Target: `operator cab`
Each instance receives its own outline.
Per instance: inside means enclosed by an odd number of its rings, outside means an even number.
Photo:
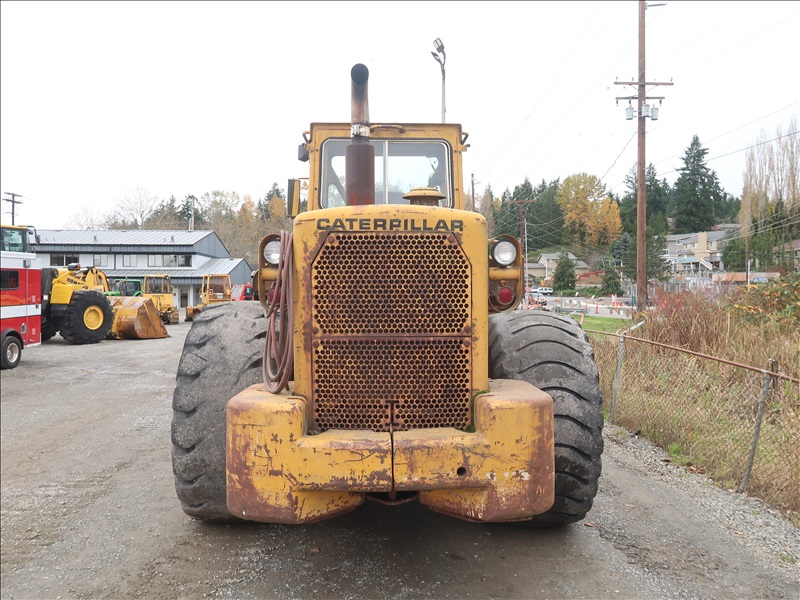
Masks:
[[[444,197],[438,202],[441,207],[453,207],[452,183],[449,176],[453,171],[446,159],[452,154],[444,140],[414,140],[404,141],[372,139],[371,143],[375,151],[375,204],[409,204],[409,200],[402,197],[415,188],[436,188]],[[322,184],[320,194],[320,206],[324,208],[345,207],[346,187],[345,150],[351,139],[327,139],[322,146]]]

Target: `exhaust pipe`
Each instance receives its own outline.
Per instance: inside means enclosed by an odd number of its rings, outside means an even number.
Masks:
[[[370,142],[370,133],[368,103],[368,82],[369,72],[366,66],[359,63],[351,68],[351,141],[345,149],[346,173],[346,206],[375,204],[375,196],[374,149]]]

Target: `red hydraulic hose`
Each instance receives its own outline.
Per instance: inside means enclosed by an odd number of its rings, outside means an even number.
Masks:
[[[291,232],[281,231],[280,252],[277,278],[268,295],[268,304],[264,315],[269,319],[263,355],[263,364],[262,369],[264,382],[268,390],[273,393],[278,393],[285,389],[293,373],[293,287],[292,244],[293,236]]]

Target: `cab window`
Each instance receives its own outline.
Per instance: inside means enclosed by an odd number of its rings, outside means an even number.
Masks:
[[[446,197],[440,201],[440,206],[453,207],[452,195],[451,170],[448,160],[449,154],[447,145],[441,141],[405,141],[371,140],[375,153],[375,204],[409,204],[403,196],[414,188],[431,187],[438,189]],[[350,143],[350,139],[331,139],[324,142],[322,150],[322,181],[320,199],[320,207],[325,208],[345,206],[346,192],[345,148]]]
[[[15,290],[19,288],[19,272],[15,270],[4,270],[0,272],[0,289],[5,290]]]

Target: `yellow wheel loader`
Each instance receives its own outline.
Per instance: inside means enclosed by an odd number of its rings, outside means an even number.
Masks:
[[[161,319],[164,324],[175,324],[179,323],[179,311],[174,299],[174,289],[171,283],[170,275],[166,274],[157,274],[153,275],[145,275],[142,295],[152,301]]]
[[[103,272],[94,267],[82,267],[78,264],[71,264],[66,267],[46,269],[42,271],[42,341],[50,340],[57,332],[71,344],[84,344],[97,343],[107,338],[126,339],[147,339],[168,337],[166,329],[159,319],[152,302],[148,299],[141,297],[105,295],[110,291],[108,280]]]
[[[200,304],[193,306],[187,306],[185,318],[185,322],[191,322],[204,308],[215,305],[232,301],[232,288],[230,276],[227,274],[207,274],[202,277],[201,292],[201,300]]]
[[[574,319],[542,311],[516,310],[523,297],[523,258],[519,241],[508,235],[489,236],[485,217],[466,208],[461,160],[469,138],[459,124],[371,123],[367,100],[368,69],[359,63],[351,69],[351,123],[312,123],[298,154],[309,165],[307,211],[298,214],[300,180],[289,180],[287,213],[294,218],[291,230],[268,235],[259,243],[258,303],[235,302],[198,314],[187,336],[173,393],[172,460],[177,495],[186,514],[204,520],[241,520],[293,524],[314,522],[353,510],[369,499],[389,504],[417,500],[435,511],[468,521],[513,522],[538,526],[567,524],[583,519],[593,504],[601,471],[603,417],[598,372],[587,336]]]

